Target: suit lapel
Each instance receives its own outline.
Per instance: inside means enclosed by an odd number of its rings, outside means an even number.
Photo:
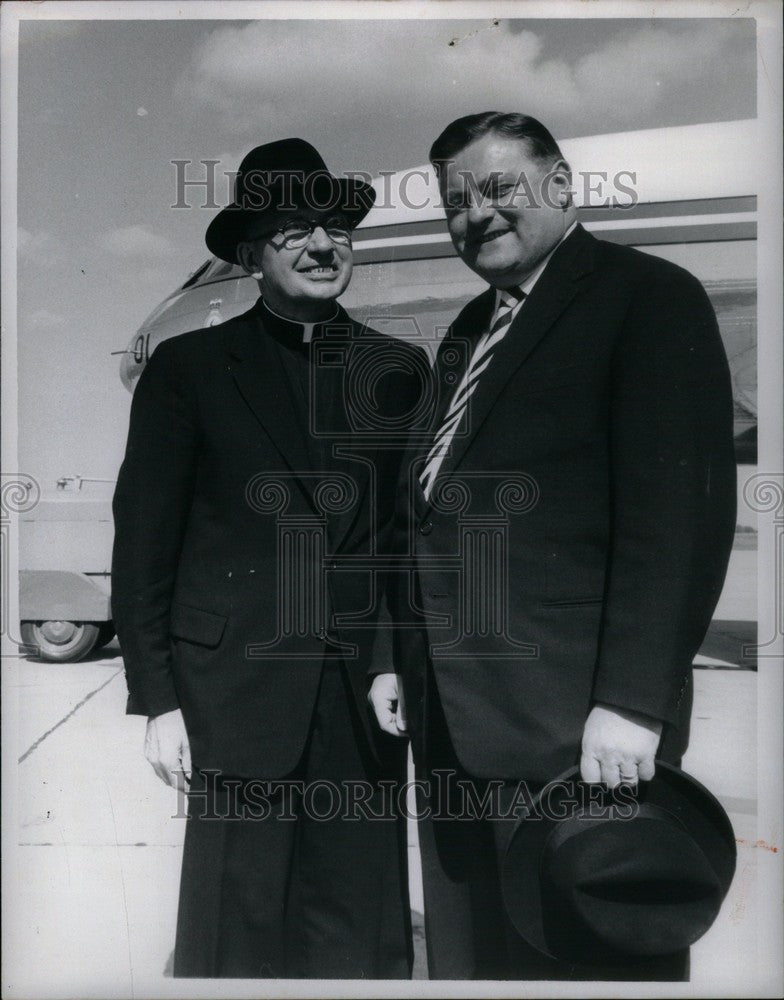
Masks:
[[[427,439],[417,447],[416,473],[412,486],[416,517],[421,518],[429,507],[418,478],[420,469],[424,467],[436,434],[442,423],[446,412],[453,399],[456,387],[464,375],[475,346],[481,335],[486,330],[495,302],[495,289],[488,288],[465,306],[456,320],[448,330],[439,347],[434,369],[436,399],[429,425]]]
[[[488,288],[465,307],[455,323],[450,327],[439,350],[436,362],[437,404],[431,426],[435,434],[442,422],[445,413],[452,401],[456,386],[464,375],[476,344],[487,328],[493,311],[496,297],[495,289]]]
[[[303,431],[301,417],[298,413],[285,374],[281,369],[275,346],[264,332],[263,324],[255,307],[227,325],[226,340],[230,372],[241,395],[297,480],[312,508],[317,511],[313,496],[313,477],[306,475],[313,467]]]
[[[459,466],[469,450],[478,431],[490,414],[503,389],[577,294],[582,276],[592,270],[594,239],[580,225],[557,250],[526,301],[520,309],[507,334],[495,350],[491,363],[483,374],[469,404],[468,415],[455,438],[439,472],[438,479],[450,476]],[[495,292],[491,289],[474,301],[482,306],[481,314],[464,312],[455,325],[454,337],[470,337],[478,322],[483,324],[480,333],[485,330],[490,319]]]

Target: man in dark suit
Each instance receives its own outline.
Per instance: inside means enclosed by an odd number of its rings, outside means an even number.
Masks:
[[[394,670],[377,676],[370,694],[380,723],[392,735],[410,730],[420,775],[430,782],[429,815],[420,825],[430,975],[434,978],[683,978],[687,956],[612,969],[571,966],[540,956],[515,933],[500,904],[499,867],[523,780],[531,793],[578,762],[584,782],[615,786],[653,777],[655,756],[677,763],[686,747],[691,703],[691,666],[721,591],[734,532],[735,480],[729,371],[712,308],[699,282],[684,270],[646,254],[595,239],[576,223],[569,167],[545,126],[524,115],[489,112],[460,119],[450,124],[431,148],[452,239],[460,258],[491,286],[462,310],[440,347],[436,367],[440,400],[430,439],[409,476],[409,502],[401,518],[400,549],[413,555],[417,571],[412,591],[421,627],[398,629]],[[490,820],[475,808],[494,782],[498,793]],[[403,572],[398,623],[407,619],[408,585]]]
[[[127,711],[148,716],[146,755],[162,780],[183,789],[192,767],[175,956],[175,976],[408,978],[411,960],[403,829],[381,785],[404,775],[403,746],[378,731],[367,705],[367,670],[383,593],[374,563],[388,548],[394,491],[403,448],[399,430],[416,401],[426,360],[419,350],[356,325],[336,301],[351,279],[351,231],[372,206],[374,192],[365,182],[334,178],[310,144],[294,138],[257,147],[242,161],[234,203],[213,219],[206,236],[211,253],[240,264],[259,281],[261,297],[251,310],[218,326],[174,337],[158,346],[139,382],[133,401],[127,449],[114,500],[113,616],[122,646],[130,695]]]

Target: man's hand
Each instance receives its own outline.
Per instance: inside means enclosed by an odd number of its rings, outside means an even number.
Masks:
[[[148,718],[145,741],[145,755],[160,779],[169,785],[184,793],[186,789],[186,779],[190,781],[191,771],[191,763],[189,743],[181,709],[176,709],[172,711]]]
[[[402,679],[396,673],[384,673],[376,676],[373,681],[368,694],[368,700],[373,708],[380,728],[391,735],[401,737],[407,735]]]
[[[636,785],[639,780],[652,780],[655,771],[654,760],[661,734],[662,722],[651,717],[607,705],[597,704],[591,711],[586,721],[582,742],[582,755],[580,765],[582,781],[593,783],[603,783],[612,789],[621,782]]]

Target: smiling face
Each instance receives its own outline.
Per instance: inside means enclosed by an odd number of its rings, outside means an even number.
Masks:
[[[273,310],[291,318],[307,322],[319,319],[332,310],[331,304],[347,287],[352,274],[353,258],[351,243],[331,238],[327,230],[334,231],[334,223],[341,219],[346,232],[350,231],[344,219],[333,211],[324,213],[287,212],[276,217],[272,225],[282,227],[297,220],[312,221],[316,224],[302,245],[294,245],[280,232],[269,233],[241,244],[238,248],[238,258],[245,270],[252,274],[261,272],[260,286],[264,299]]]
[[[568,165],[562,160],[544,163],[532,157],[524,140],[503,136],[490,132],[461,149],[441,173],[440,182],[449,231],[458,254],[468,266],[492,286],[503,288],[520,284],[555,246],[576,215],[569,197],[570,177]]]

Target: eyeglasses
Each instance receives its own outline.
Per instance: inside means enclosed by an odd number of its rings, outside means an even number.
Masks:
[[[351,245],[351,230],[344,217],[334,216],[324,221],[300,218],[291,219],[273,231],[270,235],[281,234],[286,248],[296,248],[304,246],[308,241],[316,228],[320,226],[334,243],[344,245]]]

